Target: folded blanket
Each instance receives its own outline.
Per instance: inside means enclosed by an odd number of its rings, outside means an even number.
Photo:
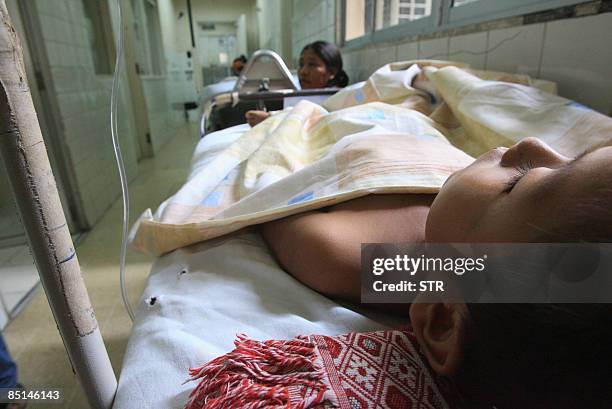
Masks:
[[[288,341],[253,341],[242,335],[235,341],[236,349],[199,368],[191,369],[191,382],[198,379],[199,383],[190,395],[186,409],[214,408],[332,408],[351,409],[418,408],[431,409],[454,408],[458,407],[456,392],[450,383],[432,374],[419,350],[415,336],[409,328],[403,331],[383,331],[367,333],[351,333],[334,337],[322,336],[299,337]]]
[[[471,155],[477,156],[497,146],[511,146],[526,137],[538,137],[561,153],[570,157],[575,156],[590,148],[612,144],[612,119],[578,103],[524,84],[520,80],[495,81],[485,80],[456,67],[427,70],[428,76],[442,97],[444,102],[430,117],[449,131],[446,135],[453,144]]]
[[[356,106],[330,113],[321,107],[303,100],[290,111],[277,114],[248,131],[206,166],[199,169],[179,191],[162,206],[158,214],[145,213],[138,222],[131,243],[145,253],[159,255],[184,246],[232,232],[247,226],[334,204],[373,193],[436,193],[449,175],[471,163],[472,158],[451,145],[444,136],[445,129],[417,111],[382,103],[373,103]]]

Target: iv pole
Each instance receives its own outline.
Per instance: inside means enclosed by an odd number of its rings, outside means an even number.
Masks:
[[[60,200],[26,78],[21,46],[7,10],[5,0],[0,0],[0,145],[0,153],[5,165],[40,278],[73,368],[79,379],[92,408],[111,409],[117,387],[117,381],[112,368],[85,285]]]

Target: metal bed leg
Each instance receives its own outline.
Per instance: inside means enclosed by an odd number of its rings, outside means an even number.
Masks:
[[[63,211],[26,79],[21,46],[7,10],[5,0],[0,0],[0,124],[0,154],[5,164],[30,246],[44,289],[73,368],[84,389],[92,408],[108,409],[112,406],[117,386],[117,382],[89,298]]]

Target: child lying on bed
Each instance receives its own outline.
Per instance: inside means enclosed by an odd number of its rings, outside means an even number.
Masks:
[[[365,242],[569,242],[577,241],[612,242],[612,147],[602,147],[572,159],[562,156],[536,138],[527,138],[511,148],[497,148],[479,157],[473,164],[449,177],[438,195],[371,195],[322,210],[300,214],[262,225],[262,233],[280,264],[291,274],[310,287],[328,296],[353,301],[360,301],[360,243]],[[453,378],[474,407],[521,408],[584,408],[609,407],[612,388],[609,365],[612,360],[612,308],[606,304],[593,305],[579,304],[560,305],[546,304],[437,304],[415,303],[410,306],[410,319],[420,344],[432,368],[439,374]]]

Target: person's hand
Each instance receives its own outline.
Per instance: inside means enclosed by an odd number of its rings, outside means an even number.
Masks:
[[[256,110],[253,110],[246,112],[245,117],[248,124],[252,127],[253,127],[266,119],[271,115],[269,112]]]
[[[413,78],[412,83],[412,87],[418,90],[425,91],[431,98],[431,102],[434,103],[440,100],[440,97],[438,93],[435,85],[430,81],[425,72],[425,70],[423,70]]]

